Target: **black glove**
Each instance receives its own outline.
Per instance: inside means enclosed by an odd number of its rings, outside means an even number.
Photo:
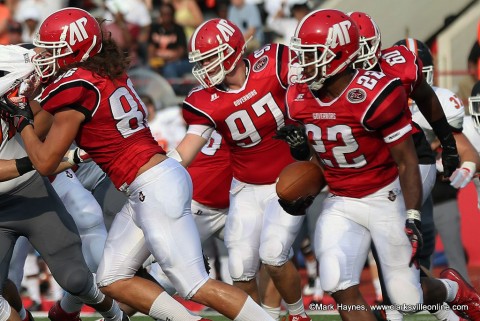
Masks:
[[[21,96],[19,97],[14,97],[13,96],[11,100],[7,95],[3,95],[3,100],[0,100],[0,114],[2,118],[6,117],[8,114],[12,120],[13,118],[13,123],[19,133],[28,125],[33,125],[33,113],[26,97]]]
[[[445,115],[438,120],[431,123],[431,127],[438,138],[441,144],[442,148],[442,162],[444,171],[442,175],[446,178],[450,177],[453,172],[459,167],[460,161],[457,148],[455,139],[453,135],[452,129],[447,120]]]
[[[293,157],[297,160],[308,160],[310,157],[310,149],[308,143],[308,139],[304,127],[293,125],[287,125],[276,131],[276,135],[272,138],[283,140],[286,141],[290,148],[290,151]]]
[[[442,142],[442,162],[444,171],[442,175],[446,178],[450,177],[453,173],[460,165],[460,160],[458,152],[456,146],[455,140],[452,134],[452,141],[448,142]]]
[[[303,197],[296,200],[297,201],[290,202],[280,199],[278,201],[282,208],[288,213],[295,216],[299,216],[304,215],[306,214],[306,210],[313,202],[315,198],[315,196],[306,196],[308,197]]]
[[[418,256],[423,245],[423,239],[421,229],[420,212],[416,210],[407,210],[407,219],[405,223],[405,232],[408,237],[410,242],[412,246],[412,250],[411,257],[409,264],[410,268],[415,263],[416,268],[419,269]]]

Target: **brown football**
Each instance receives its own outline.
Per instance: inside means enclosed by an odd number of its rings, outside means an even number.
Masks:
[[[326,184],[322,169],[317,165],[309,161],[297,161],[286,166],[279,175],[276,185],[276,190],[277,194],[282,200],[290,202],[294,201],[302,197],[315,196],[319,194]]]

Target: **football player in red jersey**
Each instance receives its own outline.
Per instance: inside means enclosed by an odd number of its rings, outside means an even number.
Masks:
[[[224,240],[224,229],[228,211],[229,203],[229,191],[232,178],[232,170],[230,162],[230,153],[228,147],[220,134],[214,131],[206,145],[201,150],[187,169],[192,179],[193,188],[192,213],[199,231],[201,242],[214,235]]]
[[[233,320],[243,321],[272,320],[247,294],[237,288],[209,278],[205,269],[197,230],[190,210],[192,189],[190,177],[185,169],[176,161],[168,158],[152,137],[146,121],[145,109],[125,72],[128,64],[122,53],[111,39],[104,39],[99,23],[86,11],[76,8],[66,8],[55,12],[44,20],[34,41],[35,46],[46,50],[32,59],[38,74],[47,82],[40,99],[41,106],[53,115],[53,123],[44,141],[39,140],[28,121],[27,105],[19,107],[10,102],[1,106],[17,118],[17,127],[23,124],[22,137],[29,157],[37,171],[48,176],[57,166],[71,143],[75,140],[107,174],[118,189],[128,194],[128,201],[116,217],[110,229],[103,256],[97,274],[97,281],[103,292],[153,318],[178,320],[175,316],[163,313],[164,307],[174,300],[153,282],[133,276],[151,252],[182,296],[211,307]]]
[[[320,267],[320,277],[323,290],[331,293],[337,303],[337,307],[343,320],[376,320],[359,292],[360,275],[372,241],[375,245],[380,259],[378,263],[384,276],[387,289],[396,308],[410,314],[421,307],[417,304],[440,304],[445,300],[453,304],[469,304],[469,317],[475,319],[480,311],[478,294],[459,279],[454,271],[444,271],[445,279],[422,279],[421,284],[416,262],[416,249],[421,241],[419,210],[422,198],[422,188],[417,158],[411,134],[412,129],[410,116],[405,113],[407,106],[407,97],[400,81],[381,72],[351,68],[360,50],[358,28],[348,14],[335,10],[318,10],[307,15],[298,25],[290,45],[297,54],[302,74],[293,85],[289,86],[286,98],[288,112],[291,118],[303,124],[305,128],[297,126],[286,126],[276,134],[288,142],[292,153],[298,159],[306,160],[311,158],[312,149],[307,148],[309,140],[323,168],[330,190],[316,227],[315,248]]]
[[[285,45],[269,44],[242,59],[246,44],[239,27],[224,19],[212,19],[199,26],[191,37],[189,59],[195,65],[192,72],[202,86],[193,89],[184,100],[184,118],[189,126],[186,136],[172,153],[184,166],[188,166],[197,153],[205,144],[214,129],[218,131],[230,148],[233,176],[230,192],[230,205],[225,230],[225,241],[229,254],[230,273],[234,283],[260,302],[256,280],[261,261],[264,265],[287,305],[290,320],[311,320],[304,312],[299,273],[290,259],[291,247],[303,220],[302,216],[291,216],[280,207],[275,190],[275,182],[281,170],[293,161],[285,144],[273,138],[275,131],[285,125],[285,108],[284,99],[288,81],[288,68],[289,50]]]
[[[24,148],[19,140],[22,129],[33,122],[33,111],[28,108],[29,119],[16,117],[2,111],[0,118],[0,135],[1,139],[0,150],[0,227],[0,321],[19,319],[32,320],[30,313],[25,310],[19,300],[12,305],[19,313],[14,312],[4,298],[11,300],[19,295],[14,283],[5,283],[15,244],[21,235],[27,238],[44,259],[58,283],[68,292],[97,309],[108,321],[122,320],[122,313],[117,304],[100,292],[82,254],[82,246],[75,222],[66,210],[48,180],[42,177],[36,172]],[[1,64],[0,68],[1,80],[0,96],[8,97],[13,92],[21,91],[24,84],[32,79],[30,76],[35,69],[29,60],[37,53],[33,50],[14,45],[1,47]],[[40,134],[43,128],[42,117],[35,109],[35,122],[36,130]],[[71,163],[62,161],[56,169],[57,172],[73,167]],[[25,105],[22,98],[20,104]]]
[[[432,66],[423,66],[421,57],[427,56],[428,48],[419,46],[416,50],[420,57],[418,57],[403,46],[395,46],[381,50],[381,33],[375,22],[368,14],[361,12],[352,12],[348,14],[359,28],[360,36],[361,53],[355,62],[355,66],[369,70],[382,71],[388,75],[400,78],[408,97],[415,101],[418,108],[434,132],[440,139],[442,146],[448,146],[442,150],[442,157],[447,156],[446,160],[442,159],[442,163],[447,167],[442,174],[447,177],[456,172],[459,163],[455,160],[459,156],[451,156],[458,154],[452,128],[449,124],[437,95],[430,85],[433,74],[429,72]],[[419,251],[418,260],[420,265],[429,269],[431,264],[430,260],[435,246],[435,229],[433,217],[433,204],[431,193],[436,178],[435,159],[430,146],[420,126],[413,121],[414,129],[413,138],[419,160],[422,180],[423,194],[421,211],[422,215],[422,224],[423,246]],[[402,316],[393,310],[387,310],[388,318],[393,318],[392,314],[396,314],[398,319]],[[433,314],[443,320],[446,310],[441,310]],[[384,295],[384,302],[389,303],[388,293]],[[380,273],[380,278],[383,286],[383,280]],[[450,317],[456,317],[452,313]],[[406,111],[411,114],[410,109]]]

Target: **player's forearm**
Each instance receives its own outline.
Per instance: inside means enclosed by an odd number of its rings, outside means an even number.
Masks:
[[[30,159],[34,167],[41,175],[46,176],[54,174],[60,163],[64,155],[56,155],[48,150],[48,146],[39,139],[37,135],[36,135],[32,126],[27,126],[21,133],[22,138],[24,142],[25,148]]]
[[[35,170],[32,163],[28,157],[25,157],[20,159],[4,160],[0,160],[0,182],[7,181],[19,177],[28,172]],[[57,174],[75,166],[66,161],[62,161],[54,172],[53,174]]]
[[[424,80],[420,86],[412,93],[411,97],[417,105],[420,111],[425,118],[430,124],[441,119],[445,117],[444,111],[438,98],[434,91],[428,83]]]
[[[418,164],[410,163],[411,164],[405,163],[407,164],[399,164],[398,168],[399,172],[399,177],[406,208],[407,209],[413,209],[420,210],[421,206],[422,194],[423,193],[422,189],[421,178],[419,170]]]
[[[414,209],[419,210],[421,206],[422,196],[423,191],[422,188],[421,177],[414,145],[411,136],[408,139],[390,148],[391,154],[398,166],[399,178],[402,191],[404,198],[406,209]]]
[[[12,159],[13,160],[0,160],[0,182],[2,182],[10,180],[20,176],[19,172],[18,172],[16,164],[16,160]]]
[[[480,157],[478,153],[475,148],[468,139],[463,133],[459,133],[454,135],[456,142],[458,152],[462,163],[467,162],[472,162],[476,164],[476,171],[479,172],[480,170]]]
[[[35,114],[34,121],[34,130],[36,135],[42,140],[45,138],[53,122],[53,116],[49,113],[43,110],[40,110],[39,112]]]

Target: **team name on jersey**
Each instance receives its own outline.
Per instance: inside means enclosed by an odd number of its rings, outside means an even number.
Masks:
[[[312,113],[313,120],[314,119],[336,119],[336,113]]]
[[[257,95],[257,91],[255,90],[253,90],[248,93],[240,98],[234,101],[234,106],[236,107],[246,102]]]

